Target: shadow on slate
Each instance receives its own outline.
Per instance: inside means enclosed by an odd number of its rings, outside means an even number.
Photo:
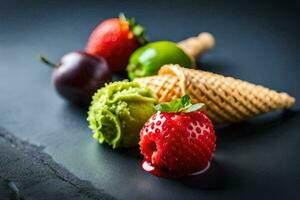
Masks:
[[[201,59],[198,59],[197,62],[197,69],[201,70],[216,73],[225,76],[233,76],[230,74],[228,74],[228,70],[230,67],[231,71],[229,72],[233,73],[234,71],[234,69],[238,69],[238,66],[233,62],[225,58],[214,58],[212,59],[206,59],[206,61],[201,61]],[[237,78],[236,76],[235,78]]]
[[[0,200],[36,200],[69,199],[75,200],[86,199],[113,199],[112,197],[100,190],[94,188],[92,184],[86,181],[81,180],[66,170],[66,169],[54,162],[50,156],[43,152],[43,148],[32,145],[19,139],[1,127],[0,129]]]
[[[199,175],[182,178],[180,181],[183,185],[186,185],[190,187],[197,188],[203,190],[221,190],[225,188],[226,187],[232,186],[235,181],[232,181],[233,177],[230,177],[229,173],[227,169],[228,168],[223,165],[222,165],[214,160],[213,160],[210,165],[209,169],[204,173]],[[233,178],[237,179],[237,176]]]
[[[217,136],[218,150],[225,148],[236,142],[241,140],[268,136],[271,137],[275,137],[284,133],[284,132],[290,125],[297,126],[299,122],[300,116],[300,110],[287,110],[275,112],[258,117],[248,121],[227,125],[220,126],[216,130]],[[237,187],[241,184],[240,177],[233,171],[241,169],[236,169],[237,166],[224,162],[220,162],[216,159],[213,159],[210,168],[205,173],[195,176],[187,177],[179,180],[180,183],[187,186],[204,190],[222,190],[226,188]],[[241,133],[240,130],[245,130]],[[287,123],[289,120],[289,124]]]
[[[257,138],[265,135],[263,134],[268,134],[274,137],[283,133],[292,125],[297,127],[300,115],[300,110],[279,110],[274,112],[262,115],[250,120],[242,122],[226,125],[222,127],[217,128],[218,139],[222,140],[222,142],[235,142],[236,140],[240,140],[248,138]],[[288,120],[291,124],[287,124]],[[243,132],[239,131],[243,129]]]

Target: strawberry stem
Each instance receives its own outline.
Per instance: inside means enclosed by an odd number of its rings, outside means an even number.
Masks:
[[[38,58],[40,61],[49,66],[53,68],[59,67],[57,65],[50,61],[48,60],[50,59],[48,59],[42,55],[39,55]]]

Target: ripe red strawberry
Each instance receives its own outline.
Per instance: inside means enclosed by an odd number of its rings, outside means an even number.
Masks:
[[[139,144],[141,152],[145,160],[149,162],[154,167],[162,169],[172,173],[185,174],[193,173],[205,169],[208,165],[216,148],[216,138],[212,122],[210,120],[203,112],[198,110],[200,106],[199,104],[192,105],[186,101],[190,102],[189,97],[185,96],[180,101],[173,102],[169,105],[160,105],[159,108],[160,111],[153,115],[144,126],[141,131],[140,134],[141,139]],[[182,112],[182,110],[186,110],[186,112]]]
[[[95,29],[92,33],[88,41],[86,48],[86,52],[96,56],[101,56],[105,58],[108,63],[112,72],[119,72],[123,70],[127,66],[129,58],[133,51],[141,45],[145,43],[146,41],[144,33],[144,29],[141,25],[137,25],[134,19],[129,20],[125,18],[124,14],[120,14],[120,18],[114,18],[108,19],[104,21],[99,25]]]

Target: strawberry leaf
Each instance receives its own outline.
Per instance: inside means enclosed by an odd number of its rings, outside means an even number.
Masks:
[[[183,106],[186,107],[190,106],[191,104],[191,100],[189,96],[187,95],[183,95],[185,96],[181,97],[181,101]]]
[[[155,109],[158,111],[167,112],[171,112],[170,109],[169,105],[165,104],[159,104],[155,106]]]
[[[194,106],[191,102],[191,98],[187,95],[184,96],[180,98],[182,99],[175,99],[170,102],[171,103],[164,104],[160,104],[156,105],[155,109],[158,111],[165,112],[191,112],[196,111],[200,109],[205,105],[201,103],[194,104]]]
[[[189,107],[186,111],[187,112],[191,112],[196,111],[202,108],[204,105],[203,103],[196,103],[198,104],[194,104]]]
[[[134,26],[132,30],[135,36],[140,36],[144,33],[144,29],[141,25],[138,25]]]
[[[128,20],[123,12],[120,12],[119,15],[119,19],[123,20],[124,21],[128,21]]]
[[[169,103],[170,110],[174,112],[178,112],[179,110],[182,106],[181,101],[179,100],[174,100],[172,101],[171,101],[170,105]]]
[[[139,24],[137,24],[135,18],[130,18],[132,19],[127,18],[123,12],[122,11],[119,15],[119,19],[125,21],[127,21],[133,34],[139,43],[142,45],[146,44],[148,41],[148,39],[145,33],[145,30],[143,26]]]

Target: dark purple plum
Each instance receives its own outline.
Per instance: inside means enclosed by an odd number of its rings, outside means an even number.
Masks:
[[[73,103],[81,105],[87,105],[90,103],[92,95],[100,88],[106,83],[112,81],[112,74],[109,69],[107,63],[104,58],[100,57],[96,57],[87,53],[83,52],[71,52],[62,57],[60,63],[56,65],[52,63],[42,56],[39,57],[43,62],[53,67],[54,69],[52,76],[52,81],[58,93],[63,97]]]

